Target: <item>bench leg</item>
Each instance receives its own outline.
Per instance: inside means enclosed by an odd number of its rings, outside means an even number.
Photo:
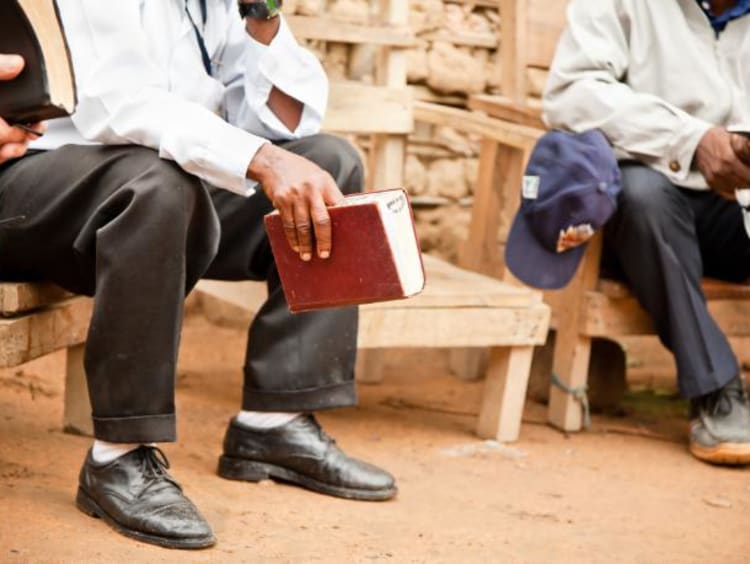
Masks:
[[[495,347],[491,349],[489,362],[477,428],[477,434],[482,438],[508,442],[518,440],[533,352],[533,346],[518,346],[516,347]]]
[[[553,370],[561,382],[570,389],[579,389],[586,386],[591,354],[591,338],[583,335],[578,335],[575,327],[560,327],[558,331],[555,347]],[[567,392],[552,384],[549,396],[548,420],[550,424],[564,431],[579,431],[583,425],[583,409],[580,401]]]
[[[460,348],[450,350],[450,368],[453,375],[462,380],[467,381],[479,380],[486,372],[488,364],[489,352],[487,349],[477,348]]]
[[[355,371],[356,381],[361,384],[379,384],[383,381],[384,363],[384,350],[380,349],[359,349],[357,353],[357,361]]]
[[[84,357],[85,343],[67,348],[67,354],[65,384],[65,395],[63,429],[66,433],[89,436],[93,436],[93,426],[91,416],[91,410],[84,367]]]

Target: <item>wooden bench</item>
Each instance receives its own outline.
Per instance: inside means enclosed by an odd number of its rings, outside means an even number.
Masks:
[[[361,307],[358,340],[358,348],[365,351],[392,348],[427,347],[440,348],[467,347],[486,347],[491,351],[477,427],[479,437],[512,442],[518,438],[534,346],[545,342],[549,321],[549,308],[541,300],[541,293],[517,286],[506,284],[492,278],[463,270],[430,256],[424,256],[428,283],[423,293],[411,299],[371,304]],[[255,282],[231,282],[203,281],[199,284],[204,310],[220,311],[228,305],[240,311],[224,310],[224,314],[248,324],[265,295],[265,285]]]
[[[84,345],[92,309],[92,299],[74,296],[50,284],[0,283],[0,368],[13,367],[61,349],[67,349],[65,388],[65,404],[63,426],[66,431],[82,434],[91,434],[92,425],[83,364]]]

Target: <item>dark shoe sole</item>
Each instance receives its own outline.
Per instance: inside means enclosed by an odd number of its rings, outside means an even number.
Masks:
[[[270,479],[295,484],[310,490],[341,498],[364,501],[384,501],[393,498],[397,492],[396,487],[379,490],[371,490],[342,487],[324,483],[286,468],[270,464],[258,462],[222,455],[219,460],[218,475],[227,479],[254,482],[258,482],[266,479]]]
[[[722,443],[714,447],[704,447],[695,442],[691,442],[689,449],[693,456],[701,460],[712,464],[737,466],[750,464],[750,443]]]
[[[136,540],[166,548],[187,549],[199,549],[211,547],[217,542],[214,536],[201,538],[187,539],[177,539],[153,535],[127,528],[108,515],[83,489],[79,487],[76,498],[76,504],[79,510],[88,515],[96,518],[100,518],[115,530],[125,536]]]

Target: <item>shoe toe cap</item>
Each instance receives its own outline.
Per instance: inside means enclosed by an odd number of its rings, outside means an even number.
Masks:
[[[165,506],[144,516],[141,523],[146,532],[162,536],[178,539],[213,539],[213,533],[211,527],[198,511],[192,504],[183,502]]]

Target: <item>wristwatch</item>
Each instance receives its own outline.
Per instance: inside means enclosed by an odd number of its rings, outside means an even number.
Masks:
[[[282,0],[256,0],[258,1],[244,2],[239,2],[238,4],[239,12],[242,18],[248,18],[264,20],[275,18],[280,13],[280,9],[282,5]]]

